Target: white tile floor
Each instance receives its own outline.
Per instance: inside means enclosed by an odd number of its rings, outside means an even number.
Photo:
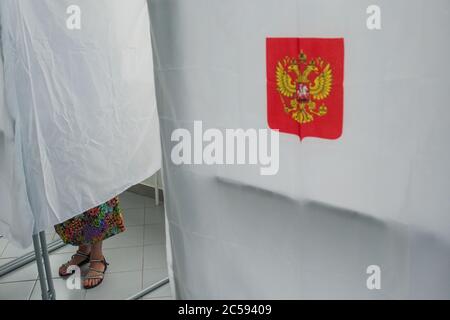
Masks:
[[[125,299],[167,276],[167,269],[165,245],[164,210],[163,206],[156,207],[153,199],[125,191],[120,197],[121,206],[123,210],[127,231],[106,241],[104,245],[105,256],[110,264],[104,281],[101,286],[90,290],[71,290],[67,289],[65,280],[58,277],[58,269],[60,265],[68,260],[75,250],[72,246],[66,246],[54,252],[50,256],[57,299],[62,300],[84,300]],[[0,300],[11,299],[17,300],[41,299],[40,287],[35,263],[33,263],[0,278]],[[0,266],[32,250],[32,247],[24,250],[15,247],[4,238],[0,238]],[[172,299],[169,285],[165,285],[143,298],[144,300],[161,299]],[[51,241],[58,237],[53,230],[47,233],[47,240]]]

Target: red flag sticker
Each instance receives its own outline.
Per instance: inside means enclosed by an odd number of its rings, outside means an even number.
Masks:
[[[302,139],[306,137],[315,137],[325,139],[337,139],[341,136],[343,128],[343,97],[344,61],[344,39],[298,38],[268,38],[266,43],[267,57],[267,82],[268,116],[269,127],[285,133],[298,135]]]

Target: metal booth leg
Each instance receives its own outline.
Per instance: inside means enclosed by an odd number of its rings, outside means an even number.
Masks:
[[[56,297],[52,279],[47,246],[45,236],[45,232],[41,232],[37,235],[33,235],[33,243],[36,259],[36,263],[38,271],[39,280],[41,288],[42,300],[55,300]]]
[[[47,284],[48,286],[49,300],[55,300],[56,296],[54,286],[49,256],[45,232],[41,232],[39,235],[40,239],[42,254],[46,276]]]
[[[155,205],[158,206],[160,205],[159,192],[159,171],[158,171],[155,176]]]
[[[165,278],[155,283],[149,287],[134,295],[126,299],[127,300],[138,300],[143,297],[152,292],[165,285],[169,283],[169,278]]]

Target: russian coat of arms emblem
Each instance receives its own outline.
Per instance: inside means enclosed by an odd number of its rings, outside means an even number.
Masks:
[[[298,134],[301,138],[308,136],[330,139],[337,139],[342,134],[343,106],[343,39],[278,38],[269,38],[267,42],[268,115],[270,127],[288,133]]]

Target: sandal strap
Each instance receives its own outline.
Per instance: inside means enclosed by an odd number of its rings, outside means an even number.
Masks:
[[[104,278],[108,264],[104,258],[101,260],[96,259],[92,259],[91,258],[90,263],[94,262],[101,263],[105,266],[105,269],[103,270],[99,270],[92,267],[89,267],[89,269],[88,273],[85,278],[86,279],[100,279],[100,280],[104,279]],[[89,275],[89,272],[93,272],[97,274],[93,274]]]
[[[77,256],[85,258],[90,258],[90,254],[86,254],[81,252],[76,252],[73,256],[72,254],[72,259]]]
[[[95,272],[99,274],[105,274],[106,270],[98,270],[94,268],[90,267],[89,270],[90,271],[91,271]]]
[[[71,256],[71,260],[70,260],[63,264],[63,266],[67,268],[68,267],[72,265],[78,265],[70,262],[77,256],[85,258],[85,260],[90,258],[90,254],[86,254],[82,252],[77,251],[76,253]],[[83,262],[82,260],[81,262]]]
[[[104,274],[100,275],[96,275],[86,276],[85,279],[104,279]]]
[[[105,274],[106,270],[106,269],[101,271],[91,267],[90,266],[88,274],[86,275],[85,279],[104,279]],[[89,275],[89,272],[94,272],[98,274],[93,274]]]
[[[101,260],[95,259],[91,259],[90,262],[94,262],[101,263],[106,266],[106,265],[110,265],[109,264],[105,259]]]

